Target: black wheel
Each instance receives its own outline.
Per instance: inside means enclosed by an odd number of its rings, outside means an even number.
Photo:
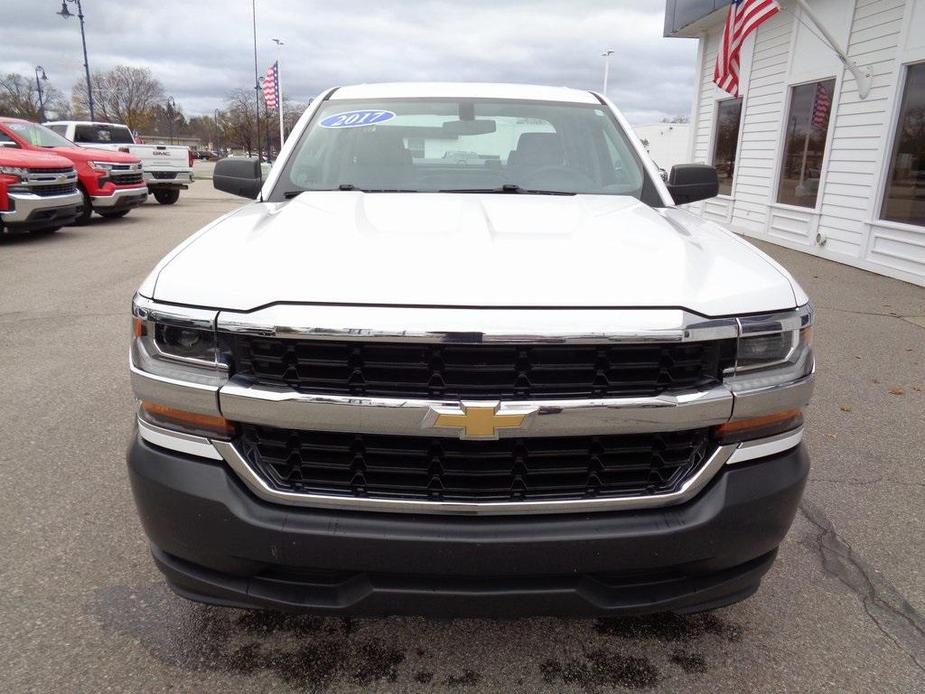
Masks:
[[[79,188],[83,196],[83,205],[80,213],[72,223],[72,225],[79,226],[87,225],[92,215],[93,210],[91,204],[90,199],[86,191],[82,188]]]
[[[126,210],[103,211],[97,211],[101,216],[105,218],[120,218],[125,216],[131,210],[125,209]]]
[[[153,191],[153,194],[158,203],[165,205],[172,205],[179,199],[180,191],[176,189],[169,189],[165,190],[157,190]]]

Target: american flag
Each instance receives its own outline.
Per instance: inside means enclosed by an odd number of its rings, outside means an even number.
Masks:
[[[273,109],[277,108],[279,100],[278,63],[274,63],[268,70],[262,83],[263,93],[267,109]]]
[[[826,86],[822,83],[817,83],[815,91],[811,123],[813,127],[823,130],[827,128],[829,115],[831,107],[831,96]]]
[[[741,46],[747,36],[761,24],[779,12],[781,8],[775,0],[732,0],[725,25],[721,44],[714,71],[714,82],[722,89],[735,97],[739,97],[739,70]]]

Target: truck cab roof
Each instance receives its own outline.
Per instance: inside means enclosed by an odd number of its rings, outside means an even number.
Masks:
[[[596,104],[601,102],[599,98],[594,92],[563,87],[521,84],[462,82],[404,82],[400,83],[384,83],[362,84],[338,87],[328,96],[329,100],[402,98],[424,97],[441,98],[512,99],[555,102]]]

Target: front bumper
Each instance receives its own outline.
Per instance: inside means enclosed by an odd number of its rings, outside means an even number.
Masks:
[[[755,591],[793,521],[810,464],[803,446],[749,463],[725,467],[696,498],[682,505],[648,510],[557,515],[468,517],[373,513],[287,507],[260,501],[224,463],[166,451],[136,437],[127,458],[134,496],[157,563],[175,592],[189,598],[224,605],[306,611],[320,614],[565,615],[629,614],[710,609],[743,599]]]
[[[83,204],[83,198],[79,191],[62,195],[48,196],[42,196],[31,193],[8,193],[11,209],[6,211],[0,211],[0,224],[14,228],[19,227],[25,229],[64,225],[74,220],[77,216]]]
[[[116,189],[112,194],[90,197],[92,207],[95,209],[114,210],[128,209],[141,205],[146,201],[148,194],[148,189],[145,185],[128,188]]]
[[[149,170],[145,169],[143,173],[143,178],[149,189],[161,188],[162,189],[173,188],[186,189],[193,181],[193,176],[192,171],[166,171],[162,172]],[[166,174],[170,177],[157,177],[156,174]]]

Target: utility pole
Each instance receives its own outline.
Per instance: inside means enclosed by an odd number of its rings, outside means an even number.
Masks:
[[[281,71],[281,48],[285,43],[277,37],[271,40],[277,44],[277,69],[276,73],[277,77],[278,93],[279,126],[280,140],[280,150],[282,149],[285,137],[284,128],[283,101],[283,91]]]
[[[616,52],[612,49],[605,49],[601,54],[605,61],[602,93],[605,98],[607,97],[609,74],[609,68],[610,56]]]
[[[89,114],[91,122],[95,120],[95,108],[92,90],[90,73],[88,64],[87,49],[85,36],[84,17],[82,10],[81,0],[62,0],[62,5],[61,9],[57,14],[66,19],[72,16],[67,7],[68,2],[75,3],[77,7],[78,12],[77,16],[80,24],[83,52],[87,92]]]
[[[39,111],[40,119],[43,123],[46,119],[41,82],[42,80],[47,81],[47,76],[45,70],[42,66],[36,66],[35,69],[36,84],[37,88],[39,103]]]

